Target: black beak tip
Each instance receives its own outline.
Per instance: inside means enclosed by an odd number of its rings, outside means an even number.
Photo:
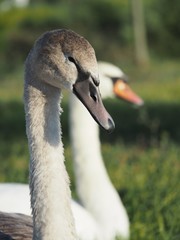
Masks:
[[[112,133],[113,132],[115,128],[115,124],[112,118],[109,118],[108,121],[108,126],[106,130],[109,132],[107,133]]]

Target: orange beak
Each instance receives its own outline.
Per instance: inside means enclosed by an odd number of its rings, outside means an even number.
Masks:
[[[136,105],[141,106],[145,103],[144,102],[134,91],[133,93],[133,90],[128,86],[129,85],[122,80],[120,79],[116,81],[114,85],[114,92],[116,96],[128,102],[132,103]]]

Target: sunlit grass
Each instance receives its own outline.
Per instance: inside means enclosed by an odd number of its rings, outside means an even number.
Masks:
[[[153,145],[149,148],[145,148],[135,145],[128,146],[121,143],[116,143],[114,146],[110,145],[103,145],[103,153],[106,166],[113,183],[119,191],[123,201],[129,213],[131,224],[131,239],[178,239],[180,235],[180,233],[177,222],[180,222],[180,207],[178,203],[179,202],[180,192],[179,184],[180,170],[179,158],[180,150],[177,145],[170,142],[165,137],[159,145]]]

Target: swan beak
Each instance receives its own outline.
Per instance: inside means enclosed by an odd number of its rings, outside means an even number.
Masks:
[[[113,131],[115,127],[114,121],[113,120],[105,108],[102,101],[100,93],[99,88],[95,82],[90,76],[87,80],[81,81],[76,81],[76,82],[73,86],[73,92],[85,106],[92,116],[97,123],[104,129],[109,132],[109,133]]]
[[[138,106],[141,106],[145,103],[144,102],[128,85],[128,84],[123,81],[123,80],[120,79],[118,80],[114,83],[114,94],[118,97],[126,101],[134,104]]]

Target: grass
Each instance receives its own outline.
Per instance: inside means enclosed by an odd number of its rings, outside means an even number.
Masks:
[[[165,139],[164,139],[159,146],[152,146],[149,148],[143,148],[137,145],[129,146],[117,143],[113,148],[113,153],[111,145],[103,146],[103,153],[106,165],[113,183],[119,191],[130,217],[131,225],[131,239],[179,239],[180,235],[179,229],[177,224],[180,220],[178,212],[180,209],[178,205],[178,199],[180,196],[179,183],[180,171],[180,165],[178,161],[180,152],[176,145],[171,143]]]
[[[180,230],[179,226],[180,218],[180,189],[179,185],[180,173],[180,165],[179,160],[180,150],[177,139],[172,137],[171,130],[177,133],[179,131],[178,124],[180,93],[179,95],[180,83],[180,75],[179,62],[169,62],[154,63],[147,69],[140,69],[130,66],[125,70],[132,80],[131,85],[144,99],[147,106],[148,112],[135,109],[126,104],[120,104],[116,101],[106,101],[107,108],[109,108],[116,122],[116,130],[114,134],[108,136],[101,133],[102,139],[105,139],[102,144],[102,151],[105,163],[110,177],[114,185],[119,192],[122,199],[127,209],[131,223],[131,240],[175,240],[180,239]],[[29,157],[25,132],[24,112],[22,99],[23,87],[23,78],[22,69],[18,69],[16,73],[3,75],[0,84],[0,110],[1,114],[0,123],[0,161],[1,165],[0,172],[0,182],[28,182],[28,161]],[[69,145],[67,117],[67,111],[63,112],[63,123],[65,147],[65,152],[67,168],[71,178],[73,196],[76,197],[71,157],[71,150]],[[137,135],[141,130],[144,132],[149,131],[149,134],[142,136]],[[64,107],[67,108],[66,104],[67,96],[64,102]],[[161,129],[161,136],[157,135]],[[132,132],[136,130],[136,135]],[[127,133],[129,137],[125,139]],[[157,115],[161,112],[161,116]]]

